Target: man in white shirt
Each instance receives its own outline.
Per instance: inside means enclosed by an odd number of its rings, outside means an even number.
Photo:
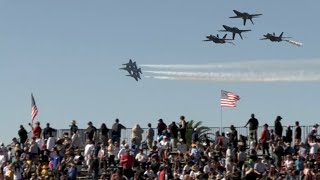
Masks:
[[[136,156],[135,158],[139,163],[143,165],[143,168],[145,164],[148,159],[148,156],[147,155],[143,153],[143,148],[142,150],[140,147],[139,152]]]
[[[87,143],[86,147],[85,145],[84,156],[86,164],[87,165],[89,166],[90,165],[90,161],[94,153],[94,150],[95,148],[92,141],[88,140]]]
[[[129,145],[127,144],[125,144],[119,151],[117,156],[120,161],[122,155],[125,154],[126,150],[129,149]]]

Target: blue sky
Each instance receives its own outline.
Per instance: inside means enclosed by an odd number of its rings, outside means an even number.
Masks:
[[[320,98],[318,94],[320,86],[319,82],[257,82],[173,81],[143,78],[139,83],[125,76],[125,72],[117,69],[130,58],[141,64],[207,64],[236,62],[245,64],[249,61],[271,60],[291,63],[290,62],[297,59],[303,61],[311,59],[319,60],[319,16],[318,9],[320,2],[315,0],[306,2],[297,0],[269,1],[166,1],[86,1],[82,0],[58,1],[2,1],[0,3],[0,46],[1,120],[4,124],[0,128],[2,135],[0,140],[7,142],[11,137],[16,136],[20,124],[27,125],[30,120],[30,95],[33,91],[39,111],[37,120],[44,124],[49,121],[54,128],[67,128],[72,119],[76,119],[80,127],[86,127],[87,122],[92,121],[98,128],[103,121],[110,127],[117,117],[126,127],[133,127],[137,122],[144,128],[149,121],[155,126],[157,119],[162,118],[167,122],[177,121],[180,115],[184,115],[190,120],[203,121],[206,126],[220,126],[220,110],[219,101],[221,89],[234,91],[242,97],[236,109],[223,109],[223,118],[224,126],[228,126],[232,123],[238,126],[244,125],[252,113],[256,114],[262,124],[266,122],[272,124],[277,114],[282,116],[284,125],[293,124],[297,119],[309,125],[319,121],[319,114],[317,109]],[[253,31],[243,34],[244,41],[236,37],[235,46],[230,44],[220,45],[202,41],[206,35],[215,34],[221,29],[223,24]],[[296,47],[284,42],[280,43],[258,40],[268,32],[283,33],[287,36],[292,36],[295,40],[303,43],[304,47]],[[263,13],[261,17],[254,19],[255,25],[248,22],[244,28],[241,19],[229,19],[228,16],[234,16],[233,9],[255,13]]]

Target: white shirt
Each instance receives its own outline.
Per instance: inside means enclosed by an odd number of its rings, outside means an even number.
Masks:
[[[310,154],[316,154],[318,151],[318,144],[316,143],[309,143],[310,147]]]
[[[0,167],[2,167],[4,162],[6,162],[6,157],[4,155],[0,155]]]
[[[211,167],[209,165],[205,165],[203,169],[203,171],[206,175],[207,174],[211,172]]]
[[[145,176],[146,174],[149,178],[153,179],[157,177],[153,171],[151,170],[146,170],[144,173]]]
[[[84,155],[86,157],[90,155],[92,155],[92,154],[94,151],[94,145],[92,144],[88,144],[85,146]]]
[[[148,157],[146,154],[144,154],[138,153],[135,158],[138,162],[143,162],[143,163],[147,161]]]
[[[52,151],[55,145],[56,139],[53,137],[49,137],[47,140],[47,149],[51,151]]]
[[[121,150],[119,151],[117,156],[119,160],[120,158],[121,160],[121,157],[124,153],[125,155],[126,149],[125,148],[121,148],[123,149],[119,149]]]

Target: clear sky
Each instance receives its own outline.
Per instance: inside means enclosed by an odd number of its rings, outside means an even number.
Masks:
[[[319,121],[319,81],[293,82],[232,82],[226,81],[164,80],[145,78],[138,82],[131,78],[125,76],[126,72],[117,69],[130,58],[137,61],[138,65],[151,64],[189,64],[198,65],[236,62],[245,65],[250,61],[272,61],[276,67],[278,61],[292,63],[292,59],[304,62],[312,59],[320,62],[319,49],[319,12],[320,2],[316,0],[304,1],[295,0],[271,1],[214,1],[210,0],[198,1],[177,0],[173,1],[109,1],[99,0],[95,1],[75,0],[37,1],[33,0],[23,1],[0,0],[0,56],[1,112],[0,141],[8,142],[16,135],[20,124],[26,125],[30,122],[31,104],[30,95],[33,91],[39,111],[36,120],[43,124],[50,122],[54,128],[67,128],[73,118],[77,120],[79,127],[86,127],[87,122],[92,121],[98,128],[104,121],[109,128],[117,117],[126,127],[133,127],[137,122],[144,128],[149,121],[155,126],[158,118],[162,118],[168,123],[178,121],[179,115],[185,115],[188,120],[203,121],[206,126],[220,126],[220,109],[219,102],[221,89],[238,93],[241,98],[237,108],[223,110],[223,125],[228,126],[232,123],[237,126],[243,126],[247,121],[251,113],[255,113],[261,124],[266,122],[272,124],[277,114],[283,117],[283,125],[293,124],[298,119],[304,124],[313,124]],[[202,41],[208,34],[217,34],[217,30],[221,30],[223,24],[253,31],[243,34],[244,40],[236,36],[235,46],[229,44],[221,45]],[[258,40],[267,32],[292,36],[294,40],[305,44],[300,48],[285,42],[277,43]],[[230,16],[234,16],[233,9],[255,13],[263,13],[261,17],[254,19],[255,26],[248,21],[245,28],[241,19],[229,19]],[[150,70],[146,67],[141,67],[143,71]],[[153,75],[146,72],[142,75]],[[275,71],[281,71],[280,67]]]

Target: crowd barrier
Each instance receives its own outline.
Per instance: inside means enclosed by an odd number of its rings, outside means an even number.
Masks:
[[[132,128],[126,128],[128,129],[123,129],[121,132],[121,141],[124,140],[127,142],[131,143],[132,135]],[[225,132],[231,132],[230,127],[208,127],[209,129],[208,133],[215,134],[216,131]],[[311,131],[313,127],[314,126],[300,126],[302,131],[302,140],[306,139],[308,135]],[[245,127],[235,127],[238,133],[238,136],[242,135],[248,137],[249,137],[249,128]],[[64,133],[68,132],[69,134],[70,130],[68,129],[58,129],[56,134],[56,138],[58,139],[63,137]],[[79,129],[78,133],[80,138],[83,143],[84,145],[86,141],[86,138],[85,129]],[[144,131],[142,135],[143,140],[147,139],[146,138],[147,132],[147,128],[142,128]],[[260,126],[258,129],[257,133],[258,137],[259,137],[264,127]],[[283,126],[283,135],[287,134],[286,133],[287,127]],[[291,128],[293,132],[293,140],[294,142],[294,137],[295,127],[291,127]],[[269,126],[269,130],[274,128],[273,126]],[[156,135],[157,133],[157,129],[154,129],[155,133]],[[97,134],[100,135],[99,130],[97,130]],[[111,136],[112,135],[108,136],[111,137]],[[213,137],[212,135],[210,136]]]

